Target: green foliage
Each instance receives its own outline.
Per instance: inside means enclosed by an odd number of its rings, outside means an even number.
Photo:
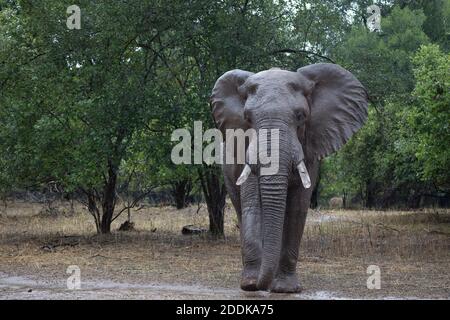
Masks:
[[[439,190],[448,192],[448,163],[449,153],[446,147],[449,143],[448,128],[448,56],[440,52],[436,45],[425,46],[429,41],[423,30],[423,23],[427,20],[421,10],[412,11],[407,7],[394,7],[382,20],[382,34],[372,33],[361,27],[355,28],[336,52],[338,61],[354,72],[367,88],[371,99],[368,121],[359,133],[337,154],[326,160],[322,168],[321,195],[326,198],[336,195],[347,195],[367,206],[380,206],[385,207],[398,205],[419,206],[422,195],[431,195]]]
[[[408,123],[411,133],[414,137],[416,156],[422,164],[422,172],[421,176],[423,180],[432,180],[437,186],[448,189],[450,188],[450,153],[448,150],[450,143],[450,55],[444,53],[440,50],[438,45],[430,45],[428,46],[422,46],[413,59],[415,67],[414,72],[416,80],[416,86],[413,92],[413,96],[417,99],[410,111],[408,115]]]
[[[379,103],[393,94],[398,95],[410,93],[414,86],[414,81],[411,62],[409,58],[421,45],[428,43],[428,38],[422,30],[422,25],[425,20],[425,16],[420,10],[412,11],[408,8],[402,9],[395,6],[390,15],[383,18],[381,23],[382,33],[371,32],[365,27],[358,26],[353,28],[344,41],[335,51],[338,62],[352,71],[368,90],[372,99]]]
[[[447,51],[450,49],[449,45],[450,29],[450,0],[398,0],[399,4],[403,7],[407,6],[412,9],[421,9],[424,13],[426,17],[423,26],[423,30],[432,41],[440,45]]]
[[[36,183],[51,180],[63,181],[69,189],[99,187],[107,174],[108,166],[117,168],[126,154],[126,148],[133,133],[144,126],[153,112],[149,107],[152,95],[152,87],[143,77],[148,71],[145,67],[147,55],[126,46],[129,39],[137,35],[137,26],[126,22],[138,20],[130,6],[106,5],[100,6],[86,2],[82,3],[84,17],[82,30],[67,30],[64,21],[65,5],[57,1],[52,2],[34,1],[32,5],[26,1],[21,1],[21,12],[14,14],[8,10],[1,14],[14,16],[4,18],[12,31],[20,29],[11,46],[23,48],[23,54],[6,54],[6,64],[14,68],[4,79],[3,98],[9,100],[7,114],[2,120],[11,131],[3,132],[17,164],[13,169],[27,185],[33,177]],[[129,26],[122,28],[119,34],[111,23],[111,15],[123,20],[115,23]],[[102,25],[101,33],[96,31]],[[13,21],[19,21],[19,26]]]

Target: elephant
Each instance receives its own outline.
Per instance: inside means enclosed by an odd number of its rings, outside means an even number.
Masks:
[[[247,291],[259,290],[283,293],[296,293],[302,290],[297,273],[299,249],[313,188],[317,182],[320,160],[336,151],[346,143],[353,134],[361,128],[367,117],[368,94],[364,87],[353,74],[337,64],[319,63],[306,66],[295,71],[291,71],[274,68],[255,73],[238,69],[228,71],[218,78],[213,88],[210,100],[211,111],[217,128],[224,134],[229,129],[247,130],[252,128],[256,131],[277,129],[279,133],[279,167],[275,174],[262,174],[263,165],[258,160],[255,164],[232,162],[222,164],[224,182],[232,203],[237,213],[240,233],[242,262],[243,266],[240,284],[241,289]],[[261,153],[253,146],[255,138],[245,144],[247,158],[254,152],[259,159]],[[223,143],[223,153],[227,153],[227,144]]]

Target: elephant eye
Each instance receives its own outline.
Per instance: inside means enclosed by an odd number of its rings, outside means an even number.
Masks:
[[[297,122],[301,124],[305,121],[306,117],[304,113],[302,111],[298,111],[297,113],[296,111],[296,118]]]
[[[255,94],[257,89],[258,85],[254,84],[256,85],[252,85],[248,86],[247,93],[248,95],[252,95]]]
[[[238,92],[241,97],[245,100],[246,100],[248,96],[247,95],[247,90],[246,90],[242,86],[238,88]]]
[[[291,90],[295,92],[300,91],[301,89],[300,85],[294,82],[290,82],[289,84],[288,82],[288,86],[290,89]]]

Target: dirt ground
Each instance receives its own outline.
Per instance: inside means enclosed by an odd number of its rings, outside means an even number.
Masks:
[[[70,212],[68,204],[60,204],[50,212],[37,204],[16,202],[9,204],[0,216],[0,299],[450,299],[450,211],[430,209],[412,212],[386,211],[335,211],[319,210],[310,212],[301,247],[298,269],[303,288],[303,293],[291,295],[262,292],[248,293],[239,289],[241,267],[239,237],[234,211],[228,206],[226,212],[225,239],[212,240],[206,235],[181,235],[182,226],[190,224],[207,228],[208,222],[206,208],[193,206],[180,210],[170,207],[146,207],[132,213],[136,231],[114,231],[111,235],[103,236],[96,235],[92,217],[81,206]],[[371,264],[380,268],[381,289],[367,289],[368,276],[367,269]],[[73,273],[67,273],[69,265],[80,269],[80,289],[70,290],[66,283]],[[126,217],[121,215],[113,224],[113,230],[117,230]]]

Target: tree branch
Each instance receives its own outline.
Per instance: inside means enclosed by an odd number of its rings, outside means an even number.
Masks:
[[[268,55],[272,55],[280,53],[292,53],[301,54],[312,55],[323,59],[335,64],[336,62],[334,61],[330,58],[314,52],[306,50],[300,50],[287,48],[285,49],[276,50],[268,53],[270,54]]]
[[[134,199],[132,203],[123,207],[116,215],[116,216],[112,218],[111,222],[112,222],[118,218],[121,214],[127,210],[135,207],[139,202],[140,201],[151,192],[153,191],[154,187],[152,187]]]

